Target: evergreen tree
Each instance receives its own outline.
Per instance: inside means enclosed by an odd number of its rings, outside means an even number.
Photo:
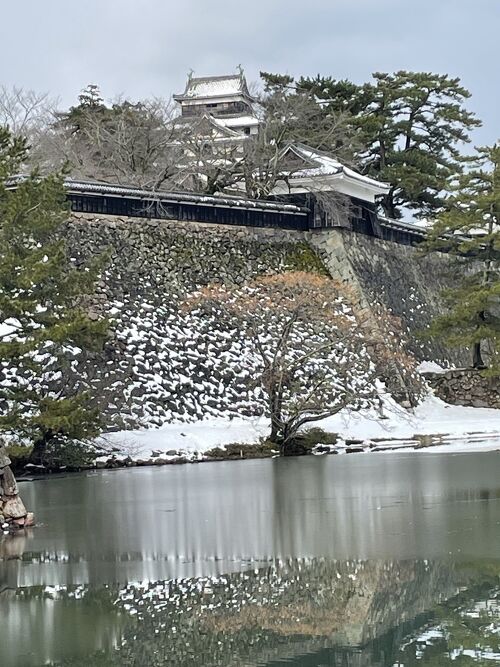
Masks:
[[[260,76],[264,85],[264,94],[260,100],[264,113],[261,125],[267,135],[263,140],[272,146],[283,147],[291,143],[304,143],[314,148],[331,153],[343,161],[351,163],[358,146],[348,110],[340,108],[325,108],[319,103],[314,91],[300,85],[290,76],[261,72]]]
[[[251,198],[265,198],[272,194],[277,184],[289,183],[290,174],[303,168],[303,163],[295,161],[286,152],[290,144],[303,143],[315,149],[326,151],[346,163],[352,162],[353,150],[355,143],[346,114],[342,112],[326,114],[312,94],[306,90],[300,90],[291,76],[261,72],[264,90],[263,94],[260,98],[261,115],[258,134],[248,139],[244,144],[243,150],[237,149],[239,164],[235,163],[237,168],[236,176],[244,182],[247,196]],[[338,197],[332,205],[337,208]]]
[[[97,434],[99,427],[98,416],[90,406],[90,398],[84,390],[82,378],[71,377],[71,371],[81,351],[101,348],[106,335],[107,321],[90,319],[83,308],[83,300],[92,290],[96,272],[95,266],[77,269],[69,256],[61,231],[68,214],[61,175],[52,175],[42,179],[36,173],[13,184],[12,180],[26,156],[26,141],[11,136],[7,129],[0,129],[0,429],[34,443],[32,460],[42,461],[49,446],[56,446],[69,439],[80,439]]]
[[[460,79],[431,73],[399,71],[393,74],[375,73],[371,82],[358,86],[348,81],[338,81],[326,76],[299,80],[299,87],[310,91],[321,102],[326,113],[343,111],[350,114],[353,129],[363,149],[356,155],[362,173],[390,183],[392,187],[381,203],[385,215],[399,219],[402,208],[409,208],[421,217],[434,214],[443,206],[442,194],[450,177],[462,171],[465,159],[460,150],[460,144],[469,142],[469,132],[481,124],[465,106],[471,94],[460,84]]]
[[[108,108],[101,97],[99,89],[96,85],[90,85],[81,91],[78,97],[78,104],[69,108],[68,111],[56,113],[56,120],[52,127],[55,132],[63,133],[77,141],[78,140],[82,141],[85,136],[85,132],[89,125],[95,122],[99,122],[101,118],[105,117]],[[98,150],[98,144],[93,150]]]
[[[86,88],[82,90],[78,97],[80,106],[83,106],[93,108],[102,108],[104,105],[104,101],[101,95],[100,89],[98,85],[94,84],[88,84]]]
[[[308,92],[315,97],[322,106],[329,111],[338,112],[344,112],[349,114],[354,118],[365,112],[372,100],[372,92],[368,86],[358,85],[346,79],[341,80],[337,80],[330,76],[325,77],[318,75],[313,78],[301,77],[297,82],[297,88]]]
[[[448,311],[433,322],[429,333],[442,338],[450,345],[459,347],[466,346],[472,348],[474,368],[484,368],[487,362],[490,374],[500,375],[500,143],[491,147],[481,148],[475,167],[458,179],[454,186],[454,192],[446,201],[446,209],[439,217],[430,232],[424,248],[428,250],[445,250],[461,258],[456,274],[456,285],[444,293]]]

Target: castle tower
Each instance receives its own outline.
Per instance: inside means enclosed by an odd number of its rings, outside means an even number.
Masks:
[[[241,70],[238,74],[209,77],[189,77],[184,92],[173,96],[174,100],[181,105],[181,113],[184,120],[204,115],[208,115],[216,119],[218,125],[244,135],[252,135],[258,132],[259,121],[255,112],[255,101],[250,95],[244,74]]]

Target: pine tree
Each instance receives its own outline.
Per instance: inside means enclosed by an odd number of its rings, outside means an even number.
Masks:
[[[101,348],[106,335],[107,321],[94,321],[85,313],[83,301],[86,295],[91,293],[96,275],[96,267],[76,268],[69,255],[61,232],[68,214],[61,174],[42,178],[36,173],[13,184],[12,180],[26,156],[26,141],[11,136],[7,129],[0,129],[0,429],[34,444],[32,460],[43,461],[48,446],[57,446],[69,439],[80,439],[97,434],[99,428],[98,417],[79,378],[70,379],[73,364],[82,351]]]
[[[80,106],[84,107],[99,108],[104,107],[104,101],[101,95],[100,89],[98,85],[94,84],[88,84],[86,88],[82,90],[78,97]]]
[[[480,149],[476,165],[467,173],[461,176],[454,185],[454,192],[446,201],[446,209],[439,217],[431,230],[424,246],[425,250],[445,250],[460,258],[455,278],[455,286],[444,293],[448,311],[432,323],[429,333],[445,340],[451,346],[471,348],[473,367],[484,368],[487,363],[490,375],[500,375],[500,144]]]
[[[261,72],[260,76],[264,85],[264,94],[260,100],[264,112],[260,128],[268,135],[264,140],[272,145],[278,145],[282,148],[291,143],[304,143],[314,148],[332,153],[341,160],[350,163],[358,144],[351,124],[349,111],[339,108],[325,110],[312,90],[301,86],[290,76]]]
[[[385,215],[394,218],[400,218],[402,208],[410,208],[419,217],[432,215],[441,208],[443,201],[442,194],[450,177],[462,171],[465,160],[459,149],[461,144],[469,142],[469,132],[481,124],[465,105],[471,94],[460,84],[460,79],[431,73],[399,71],[393,74],[374,73],[373,82],[357,85],[347,81],[337,81],[328,76],[298,80],[299,87],[309,90],[322,103],[325,113],[343,111],[350,114],[352,127],[363,149],[356,156],[362,173],[390,183],[392,187],[381,203]]]
[[[80,142],[84,149],[85,133],[89,125],[100,122],[107,114],[109,110],[101,96],[99,87],[94,84],[89,84],[86,88],[82,90],[78,97],[78,104],[70,107],[68,111],[64,112],[60,112],[56,114],[56,120],[52,126],[52,130],[58,135],[62,133],[69,140],[76,142]],[[93,148],[94,152],[99,150],[98,140]]]

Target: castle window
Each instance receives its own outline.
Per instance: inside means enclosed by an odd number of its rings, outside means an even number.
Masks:
[[[351,214],[353,218],[362,219],[363,219],[363,211],[362,207],[358,205],[354,205],[351,209]]]

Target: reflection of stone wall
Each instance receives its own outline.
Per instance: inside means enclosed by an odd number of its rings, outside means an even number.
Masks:
[[[305,664],[340,664],[350,667],[385,667],[402,637],[398,629],[457,592],[454,568],[444,563],[421,561],[337,561],[322,559],[275,561],[268,566],[233,574],[162,581],[136,581],[123,588],[113,585],[104,588],[63,586],[47,591],[42,586],[19,590],[17,596],[9,599],[13,618],[32,617],[38,619],[27,640],[43,648],[43,659],[79,667],[98,661],[91,659],[93,651],[105,649],[108,665],[147,665],[151,667],[232,667],[261,665],[271,661],[298,660],[303,656]],[[71,624],[78,628],[82,622],[87,645],[74,645],[70,634],[61,636],[58,630]],[[103,632],[90,633],[97,619],[115,643],[116,651],[111,648],[111,641],[103,642]],[[0,658],[9,657],[10,645],[0,647]],[[15,627],[5,624],[11,638],[18,637]],[[384,641],[382,653],[374,643]],[[84,658],[71,660],[71,652]]]
[[[467,369],[465,370],[451,370],[444,373],[426,373],[425,377],[434,389],[437,396],[450,404],[478,407],[500,408],[500,378],[486,377],[476,370]]]
[[[148,589],[134,583],[119,595],[119,605],[128,604],[133,614],[139,616],[139,628],[130,628],[135,641],[122,644],[121,652],[124,664],[137,664],[137,656],[151,666],[170,664],[180,667],[197,667],[201,662],[207,667],[250,667],[289,660],[296,665],[337,664],[347,667],[387,667],[402,638],[401,632],[439,604],[458,593],[458,578],[454,568],[449,563],[422,560],[382,561],[303,559],[278,561],[267,567],[232,575],[175,582],[150,582]]]
[[[147,588],[140,584],[132,584],[118,595],[119,605],[127,605],[130,613],[139,618],[139,626],[130,627],[129,633],[136,639],[122,643],[120,654],[124,664],[170,665],[195,667],[201,662],[207,667],[257,666],[268,662],[305,659],[303,664],[341,664],[347,667],[386,667],[387,663],[373,645],[395,629],[432,609],[457,591],[454,569],[447,564],[423,561],[338,561],[323,559],[304,559],[278,562],[258,570],[209,578],[186,579],[176,582],[151,582]],[[391,643],[383,648],[386,658],[398,646]]]
[[[456,592],[453,573],[448,566],[436,562],[431,565],[423,561],[330,561],[319,559],[278,566],[276,570],[262,570],[258,580],[253,576],[243,578],[236,576],[231,578],[231,588],[237,586],[233,592],[233,604],[230,610],[223,607],[201,621],[210,631],[239,632],[243,628],[255,628],[285,636],[304,636],[329,638],[330,645],[349,646],[360,646],[376,639],[395,627],[420,615]]]
[[[420,560],[384,561],[303,559],[274,561],[267,566],[231,574],[163,580],[138,579],[128,584],[17,587],[13,575],[5,582],[0,573],[0,616],[4,633],[0,645],[1,667],[34,666],[42,663],[82,667],[94,664],[124,667],[143,665],[150,667],[255,667],[266,664],[337,665],[344,667],[387,667],[394,664],[419,665],[426,642],[421,633],[432,622],[446,629],[450,649],[463,647],[464,636],[472,646],[494,646],[496,611],[489,598],[498,594],[498,563],[481,560],[468,562],[466,568],[453,562]],[[475,617],[470,624],[475,634],[467,630],[467,620],[459,610],[483,610],[488,606],[488,614],[483,617],[480,634]],[[430,645],[429,664],[441,655]],[[26,564],[11,561],[8,565],[20,567]],[[2,582],[8,590],[2,596]],[[484,631],[490,626],[488,639]]]

